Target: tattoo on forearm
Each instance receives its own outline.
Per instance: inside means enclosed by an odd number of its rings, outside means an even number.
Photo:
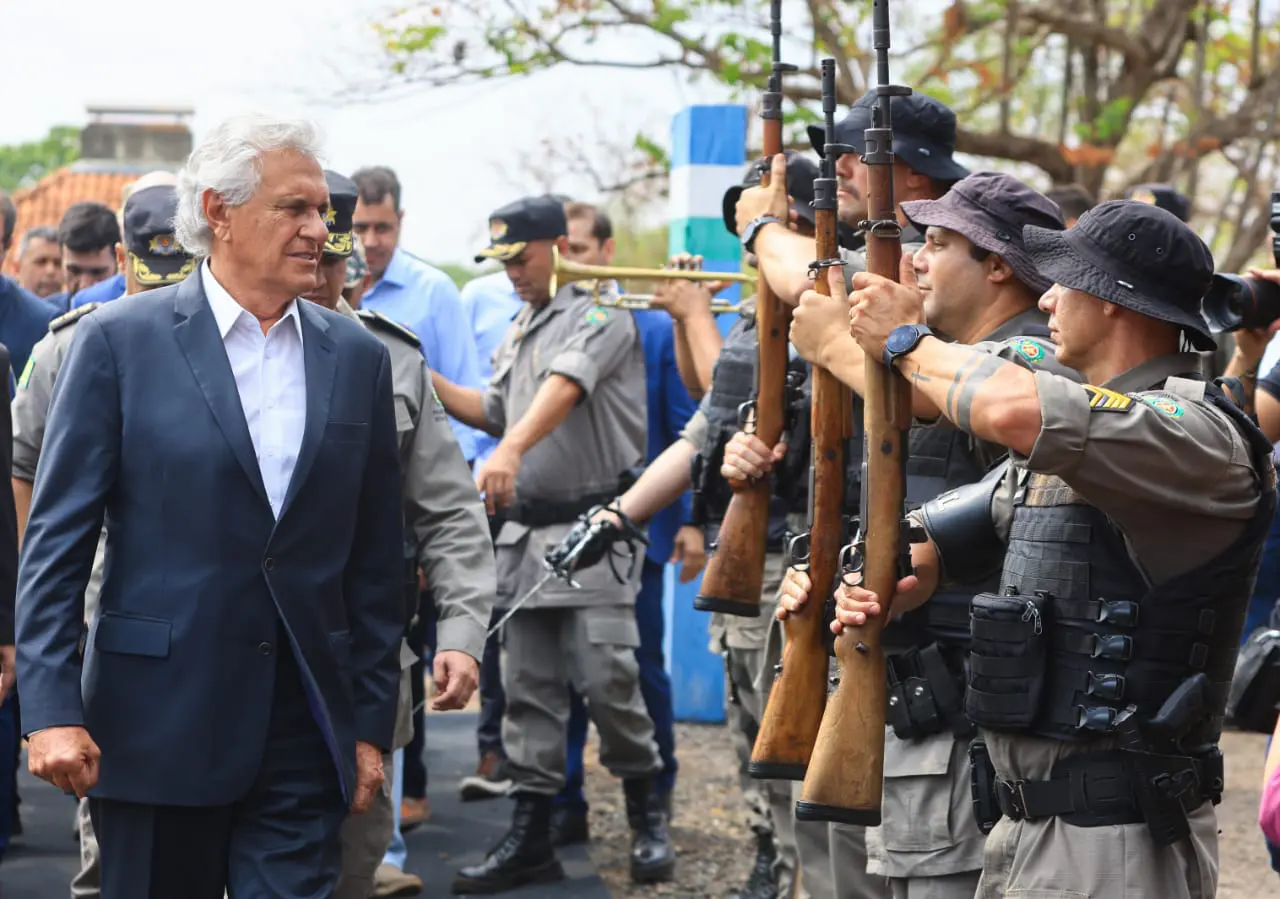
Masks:
[[[959,388],[956,404],[956,416],[953,420],[957,427],[966,432],[971,432],[970,422],[972,405],[977,392],[988,379],[1005,365],[1004,361],[994,356],[982,355],[981,360],[973,369],[971,373]]]
[[[970,371],[981,362],[982,356],[975,352],[959,368],[949,387],[945,402],[944,410],[947,417],[954,422],[956,418],[956,411],[955,400],[958,389],[967,377]]]
[[[931,382],[933,379],[922,372],[918,364],[912,362],[910,365],[909,377],[913,384],[917,387],[924,383]]]

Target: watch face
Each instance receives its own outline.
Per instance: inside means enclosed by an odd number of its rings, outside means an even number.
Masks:
[[[890,334],[886,342],[887,347],[890,352],[897,353],[902,352],[909,348],[917,339],[917,334],[914,328],[907,326],[902,326],[893,330]]]

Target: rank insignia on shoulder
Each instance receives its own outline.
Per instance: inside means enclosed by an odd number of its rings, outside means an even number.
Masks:
[[[1134,399],[1130,396],[1107,389],[1090,385],[1082,385],[1089,397],[1089,406],[1096,411],[1128,412],[1133,406]]]
[[[27,388],[34,370],[35,364],[34,356],[29,356],[20,376],[17,386],[21,389]]]
[[[51,320],[49,324],[49,332],[55,332],[77,321],[85,315],[100,307],[102,303],[89,303],[82,306],[78,307]]]
[[[590,324],[601,325],[607,322],[610,318],[610,314],[609,310],[603,307],[596,306],[587,311],[585,317],[585,321]]]
[[[413,331],[401,324],[376,311],[364,309],[358,309],[355,314],[367,324],[384,332],[393,334],[401,338],[416,348],[421,347],[421,341]]]
[[[1143,395],[1139,397],[1144,403],[1162,414],[1175,419],[1183,417],[1185,411],[1179,402],[1167,396]]]
[[[1033,339],[1027,338],[1023,338],[1015,341],[1013,345],[1014,350],[1021,356],[1029,362],[1034,363],[1039,363],[1044,360],[1048,352],[1045,346],[1041,343]]]

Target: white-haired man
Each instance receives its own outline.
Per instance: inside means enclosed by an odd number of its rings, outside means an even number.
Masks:
[[[110,303],[82,321],[56,382],[25,540],[17,610],[18,680],[32,773],[80,796],[88,795],[101,850],[102,899],[218,899],[222,896],[318,897],[331,894],[340,863],[338,830],[349,809],[364,810],[382,781],[381,755],[393,742],[403,616],[401,511],[391,374],[386,347],[356,323],[296,298],[315,287],[329,198],[311,125],[245,117],[222,124],[193,152],[180,179],[177,237],[185,248],[208,261],[181,284]],[[82,663],[79,649],[84,589],[104,516],[108,527],[107,569]]]

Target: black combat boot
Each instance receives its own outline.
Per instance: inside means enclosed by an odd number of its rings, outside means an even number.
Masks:
[[[590,838],[588,819],[588,811],[580,807],[565,805],[555,805],[551,813],[550,826],[552,844],[557,847],[589,843]]]
[[[659,796],[653,788],[650,777],[625,779],[624,788],[628,820],[632,833],[630,876],[634,883],[652,883],[669,881],[674,875],[675,855],[668,833],[668,817]]]
[[[774,867],[777,855],[772,836],[768,833],[756,832],[757,848],[755,863],[745,885],[740,889],[731,894],[730,899],[778,899],[778,890]]]
[[[565,875],[560,863],[555,857],[550,836],[551,797],[517,792],[511,828],[480,864],[460,869],[451,887],[454,894],[488,894],[508,891],[526,884],[563,880]]]

